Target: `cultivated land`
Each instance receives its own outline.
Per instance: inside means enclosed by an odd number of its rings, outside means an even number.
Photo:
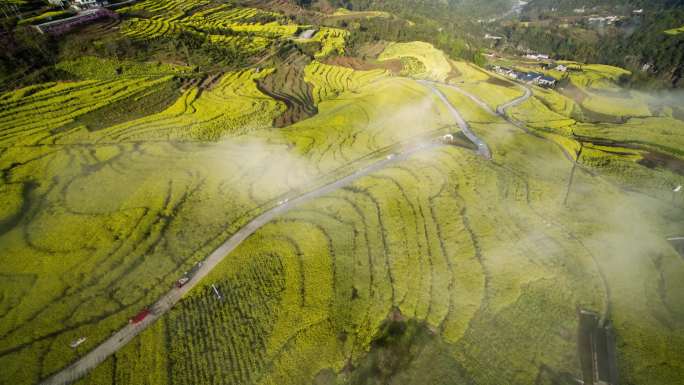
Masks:
[[[383,383],[424,383],[428,373],[453,383],[501,384],[553,384],[566,376],[579,377],[576,309],[595,309],[614,323],[621,380],[634,384],[681,384],[684,377],[684,261],[665,239],[681,232],[684,198],[671,190],[683,183],[684,122],[678,112],[655,97],[622,90],[615,84],[623,69],[585,65],[570,73],[566,84],[554,91],[520,85],[465,62],[454,61],[427,43],[390,43],[372,64],[401,60],[401,77],[382,69],[360,71],[324,63],[329,54],[343,53],[348,31],[322,27],[310,40],[296,38],[311,25],[299,25],[272,11],[203,2],[145,0],[119,11],[125,18],[113,32],[143,41],[190,34],[216,46],[250,51],[261,58],[290,43],[297,49],[280,67],[265,61],[242,68],[203,74],[191,63],[144,63],[86,56],[56,64],[74,79],[37,84],[0,94],[0,168],[2,172],[0,215],[0,383],[37,384],[68,366],[125,326],[131,317],[169,292],[176,280],[236,234],[251,234],[228,255],[217,254],[187,290],[177,291],[178,304],[157,313],[145,330],[77,382],[81,384],[352,384],[376,354],[379,336],[388,319],[419,325],[432,342]],[[432,138],[464,130],[487,146],[491,159],[463,138],[464,146],[432,145]],[[304,116],[280,119],[294,107],[308,111]],[[68,344],[83,335],[88,339],[74,350]],[[258,228],[244,226],[266,212]]]

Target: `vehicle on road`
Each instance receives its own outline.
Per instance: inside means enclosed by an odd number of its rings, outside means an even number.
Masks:
[[[188,281],[189,283],[190,278],[186,275],[177,280],[175,283],[176,288],[182,288]]]
[[[86,341],[86,337],[81,337],[71,342],[70,345],[71,348],[75,348],[82,344],[82,343]]]
[[[145,308],[129,320],[129,323],[133,324],[137,324],[141,322],[151,313],[149,309]]]

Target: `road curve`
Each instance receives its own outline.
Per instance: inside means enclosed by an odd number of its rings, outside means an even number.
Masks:
[[[239,230],[207,257],[191,278],[183,287],[172,289],[158,300],[150,309],[151,313],[147,317],[137,324],[128,324],[78,360],[40,383],[43,385],[65,385],[77,380],[124,346],[136,336],[152,324],[181,300],[183,296],[196,286],[230,253],[234,250],[247,238],[264,225],[278,216],[307,201],[319,197],[346,186],[367,175],[380,170],[392,164],[406,159],[415,153],[443,146],[440,136],[433,136],[429,142],[404,149],[358,170],[351,174],[314,190],[289,200],[281,201],[279,205],[259,215]],[[487,145],[471,131],[469,126],[458,111],[448,100],[444,94],[430,83],[421,81],[433,91],[446,105],[464,134],[478,147],[478,153],[487,159],[491,159],[491,154]]]
[[[457,86],[452,84],[440,83],[444,86],[454,90],[469,98],[470,99],[484,110],[484,111],[493,116],[497,116],[499,114],[495,111],[481,99],[469,92]]]
[[[496,110],[497,114],[502,115],[500,116],[506,117],[506,110],[512,107],[518,106],[527,100],[532,96],[532,92],[530,88],[526,86],[523,86],[525,92],[523,96],[512,100],[499,106]]]
[[[456,122],[464,134],[477,148],[477,153],[484,157],[485,159],[490,160],[492,159],[491,152],[486,143],[481,139],[471,130],[469,125],[461,115],[457,109],[452,105],[442,91],[435,87],[434,82],[424,80],[420,80],[419,82],[431,89],[434,94],[438,96],[447,107],[452,114]]]

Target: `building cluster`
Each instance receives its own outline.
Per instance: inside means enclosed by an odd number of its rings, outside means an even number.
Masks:
[[[106,0],[48,0],[49,3],[53,5],[63,7],[63,8],[70,7],[74,8],[78,10],[82,10],[96,7],[100,7],[108,5],[110,3]]]
[[[534,72],[525,72],[499,66],[494,66],[493,69],[498,74],[523,82],[530,84],[536,84],[542,87],[549,88],[555,87],[557,82],[555,78],[547,76],[543,74]]]
[[[610,25],[614,24],[618,21],[622,20],[622,17],[618,16],[610,15],[612,16],[591,16],[587,19],[589,23],[594,23]]]

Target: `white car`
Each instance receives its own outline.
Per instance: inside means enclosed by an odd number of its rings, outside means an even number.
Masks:
[[[70,345],[71,348],[75,348],[79,346],[81,344],[86,341],[86,337],[81,337],[71,342]]]
[[[391,160],[395,158],[396,156],[396,154],[389,154],[386,158],[387,160]]]

